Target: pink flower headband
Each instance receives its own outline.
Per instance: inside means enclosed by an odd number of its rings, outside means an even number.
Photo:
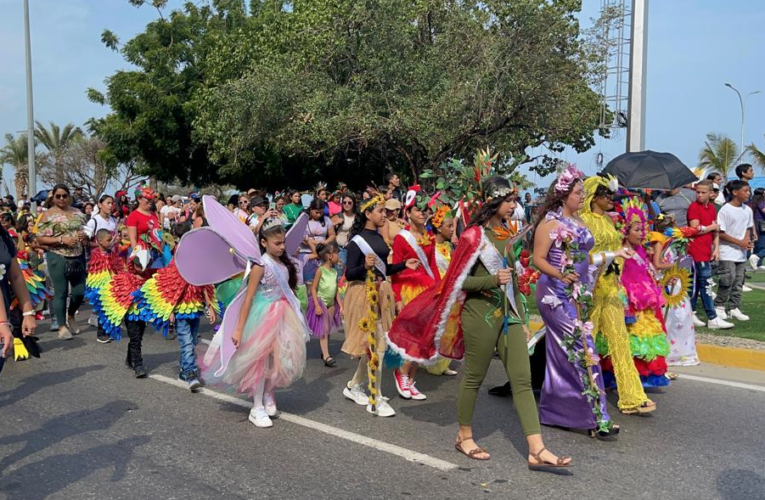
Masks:
[[[584,178],[584,173],[577,169],[575,165],[569,163],[559,177],[555,186],[555,191],[559,193],[564,193],[568,192],[572,184],[573,183]]]

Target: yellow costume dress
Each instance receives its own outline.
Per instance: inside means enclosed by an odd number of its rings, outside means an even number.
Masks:
[[[617,274],[602,272],[594,287],[591,317],[596,335],[603,335],[607,342],[617,384],[619,397],[618,406],[620,411],[636,409],[648,401],[637,370],[633,361],[630,339],[625,322],[624,304],[620,295],[620,283]],[[617,251],[622,245],[623,236],[616,228],[608,215],[599,215],[592,212],[591,207],[595,191],[602,178],[595,176],[585,180],[585,202],[580,216],[595,238],[595,244],[590,253],[593,256],[600,253]]]

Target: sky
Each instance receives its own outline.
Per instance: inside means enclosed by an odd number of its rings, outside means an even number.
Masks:
[[[765,148],[765,67],[762,50],[765,45],[765,2],[750,0],[703,1],[683,0],[652,0],[649,5],[646,134],[646,149],[672,152],[691,168],[695,167],[707,133],[714,132],[726,134],[739,143],[741,131],[741,114],[738,96],[723,84],[729,82],[744,94],[763,89],[763,94],[751,96],[746,107],[745,142]],[[92,117],[107,114],[108,108],[89,102],[85,93],[88,87],[104,90],[106,77],[128,66],[120,55],[103,46],[99,38],[106,27],[125,41],[141,31],[157,15],[152,7],[135,8],[125,0],[30,0],[31,35],[35,118],[44,123],[52,121],[62,125],[69,122],[81,125]],[[0,0],[0,137],[9,132],[15,134],[26,129],[26,91],[22,0]],[[561,157],[578,165],[587,175],[597,172],[596,155],[602,153],[606,162],[625,151],[625,131],[621,130],[613,139],[599,139],[594,148],[582,154],[567,150]],[[582,25],[597,16],[602,0],[583,0]],[[13,169],[5,166],[3,178],[13,192]],[[541,179],[532,173],[528,175],[539,187],[548,185],[551,178]],[[183,3],[179,0],[170,0],[170,8],[177,8]]]

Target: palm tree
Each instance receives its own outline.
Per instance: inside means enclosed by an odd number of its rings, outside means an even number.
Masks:
[[[68,123],[62,128],[52,122],[49,122],[50,128],[48,129],[38,121],[36,121],[35,136],[38,142],[44,146],[48,152],[48,166],[54,169],[54,179],[56,183],[62,183],[64,179],[64,173],[61,159],[67,145],[83,137],[83,131],[72,123]]]
[[[5,134],[6,145],[0,149],[0,166],[5,163],[12,165],[15,169],[15,178],[14,182],[16,191],[16,196],[19,200],[27,190],[28,182],[28,138],[27,134],[21,134],[18,138],[14,138],[12,134]]]
[[[765,170],[765,152],[757,148],[754,143],[753,143],[745,148],[746,152],[750,155],[754,164]]]
[[[709,133],[705,142],[705,145],[699,153],[699,167],[711,171],[719,172],[726,180],[729,172],[733,166],[734,162],[739,158],[739,152],[736,143],[731,139],[723,134]]]

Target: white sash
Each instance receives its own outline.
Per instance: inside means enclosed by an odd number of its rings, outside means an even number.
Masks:
[[[437,267],[442,274],[448,269],[449,263],[446,258],[439,250],[436,245],[435,255]]]
[[[261,260],[264,266],[270,268],[273,273],[276,277],[276,281],[280,288],[282,293],[288,301],[290,305],[299,319],[300,320],[306,342],[310,341],[307,324],[305,322],[305,317],[302,312],[300,304],[295,294],[289,286],[288,280],[283,276],[282,271],[267,253]]]
[[[484,232],[482,235],[479,258],[491,275],[496,275],[500,269],[504,269],[504,260],[492,242],[488,240]],[[515,300],[513,282],[511,279],[503,288],[513,311],[518,318],[522,318]]]
[[[416,239],[412,233],[403,229],[397,234],[405,239],[405,240],[415,252],[422,265],[430,277],[435,280],[433,273],[423,249],[417,242]]]
[[[386,274],[386,265],[366,241],[364,238],[359,235],[355,235],[350,241],[353,242],[358,246],[362,253],[366,256],[370,255],[370,254],[375,256],[375,267],[385,278]]]

